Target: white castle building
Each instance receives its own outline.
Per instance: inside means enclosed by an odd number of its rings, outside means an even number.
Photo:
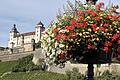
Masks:
[[[8,47],[11,49],[18,47],[20,47],[24,48],[24,51],[31,51],[32,49],[32,44],[34,43],[38,43],[39,42],[41,38],[41,34],[45,29],[45,28],[42,22],[41,21],[36,25],[35,30],[35,31],[24,33],[20,33],[17,29],[15,24],[14,24],[12,29],[11,30],[9,34],[10,35],[9,38],[8,43]]]

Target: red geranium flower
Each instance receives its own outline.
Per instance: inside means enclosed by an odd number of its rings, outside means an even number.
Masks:
[[[92,28],[98,26],[96,24],[92,24],[91,26]]]
[[[98,30],[94,27],[93,30],[94,32]]]
[[[98,10],[99,11],[101,7],[100,5],[96,5],[95,7],[97,11]]]
[[[76,27],[74,26],[66,26],[65,29],[68,30],[72,30]]]
[[[85,27],[89,24],[85,21],[80,23],[79,22],[78,27]]]
[[[55,33],[59,32],[58,28],[55,28],[53,31],[53,33]]]
[[[95,16],[93,17],[97,16],[97,13],[96,12],[92,10],[88,10],[87,12],[93,16]]]
[[[83,23],[79,23],[78,26],[79,27],[83,27]]]
[[[107,53],[109,52],[109,48],[108,47],[104,47],[103,50],[106,54]]]
[[[119,16],[112,16],[112,20],[116,20],[118,17]]]
[[[100,17],[95,17],[94,20],[100,21]]]
[[[104,3],[100,2],[102,3],[99,3],[99,4],[95,6],[96,10],[98,10],[98,12],[103,5],[104,7]]]
[[[120,44],[120,40],[116,41],[119,43],[117,44]]]
[[[106,41],[104,44],[104,46],[108,47],[113,45],[112,44],[110,41]]]
[[[118,35],[117,33],[113,35],[112,40],[113,41],[118,39],[119,35],[119,33]]]
[[[68,40],[69,38],[70,37],[65,34],[63,33],[62,32],[61,36],[64,40]]]
[[[71,33],[70,36],[70,38],[75,39],[77,36],[77,34],[75,33]]]
[[[110,25],[107,23],[106,23],[102,26],[107,27]]]
[[[85,20],[83,23],[83,27],[86,27],[88,24]]]
[[[79,21],[84,19],[83,16],[80,16],[77,20]]]
[[[59,58],[61,59],[65,59],[65,53],[61,53],[60,55],[59,53]]]
[[[79,15],[79,16],[84,14],[84,12],[83,11],[79,11],[78,10],[77,15]]]
[[[96,27],[97,25],[96,24],[92,24],[91,26],[93,30],[93,31],[97,31]]]
[[[107,15],[106,17],[107,19],[111,19],[113,17],[111,15]]]
[[[105,31],[105,28],[104,27],[100,27],[99,30],[104,31]]]
[[[95,49],[97,47],[95,45],[89,44],[88,44],[87,48],[90,49]]]
[[[57,41],[60,41],[61,39],[61,35],[57,35],[56,38]]]
[[[77,21],[74,19],[70,21],[70,22],[72,26],[76,26],[77,25]]]

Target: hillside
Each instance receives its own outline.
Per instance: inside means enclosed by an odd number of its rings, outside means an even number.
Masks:
[[[11,72],[12,68],[17,65],[19,61],[10,61],[6,62],[0,62],[0,80],[65,80],[65,75],[51,72],[44,71],[38,70],[33,71],[21,72]]]

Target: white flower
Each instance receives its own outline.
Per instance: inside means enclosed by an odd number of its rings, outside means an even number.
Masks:
[[[54,37],[54,34],[52,32],[51,37]]]
[[[61,48],[66,46],[63,44],[59,44],[59,48],[60,46]]]
[[[55,44],[55,48],[57,48],[59,44],[56,42]]]
[[[66,30],[61,30],[58,32],[62,33],[69,32]]]

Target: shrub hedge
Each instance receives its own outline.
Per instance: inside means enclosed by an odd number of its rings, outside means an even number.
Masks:
[[[17,64],[12,68],[12,72],[23,72],[37,70],[42,70],[42,64],[39,65],[34,65],[33,61],[32,63],[33,55],[28,55],[30,56],[24,57],[18,60]],[[40,60],[41,62],[42,63],[42,60]]]

